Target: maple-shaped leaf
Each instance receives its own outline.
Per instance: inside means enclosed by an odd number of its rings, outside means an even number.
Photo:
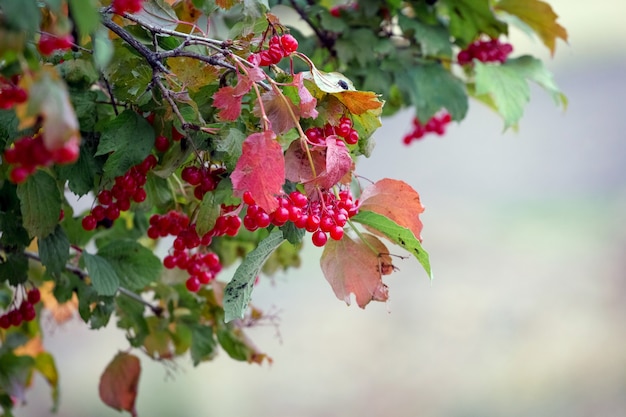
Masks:
[[[214,81],[219,77],[219,72],[217,68],[199,60],[188,57],[172,57],[167,59],[167,64],[172,71],[183,85],[192,91],[196,91],[202,87],[209,84]]]
[[[385,178],[365,188],[360,197],[360,202],[359,211],[371,211],[382,215],[392,220],[397,224],[412,231],[416,238],[421,241],[421,231],[423,226],[419,216],[424,210],[419,195],[410,185],[403,181],[393,179]]]
[[[242,146],[242,154],[231,176],[235,196],[242,197],[245,191],[249,191],[257,204],[269,214],[279,206],[275,196],[281,192],[285,177],[285,161],[280,144],[275,140],[276,136],[273,131],[264,131],[252,134],[245,139]]]
[[[138,383],[141,370],[140,362],[138,358],[131,354],[123,352],[119,352],[107,366],[100,379],[99,388],[99,394],[102,401],[109,406],[119,411],[129,411],[133,417],[137,416],[135,405]]]
[[[345,183],[349,183],[351,179],[350,173],[352,172],[354,164],[348,150],[341,139],[335,135],[331,135],[326,138],[326,147],[325,169],[313,180],[323,188],[330,188],[340,182]]]
[[[233,121],[237,119],[241,112],[241,104],[243,96],[249,92],[253,84],[258,77],[257,73],[251,70],[250,75],[238,74],[238,81],[236,86],[225,86],[220,88],[213,96],[213,106],[220,109],[217,115],[219,119],[227,121]]]
[[[354,294],[358,305],[363,309],[371,301],[386,301],[388,297],[388,288],[382,281],[382,275],[390,273],[393,269],[392,260],[386,247],[376,236],[365,233],[355,240],[346,234],[340,241],[329,240],[325,246],[320,262],[325,277],[330,284],[336,296],[350,306],[351,298],[350,294]]]
[[[501,0],[495,4],[495,8],[517,17],[531,28],[540,38],[553,55],[555,51],[556,41],[559,38],[567,42],[568,36],[566,29],[557,22],[558,15],[553,10],[549,4],[540,0]]]

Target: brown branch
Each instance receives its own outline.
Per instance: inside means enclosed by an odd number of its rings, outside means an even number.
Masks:
[[[307,13],[299,6],[295,0],[290,0],[291,5],[294,9],[299,15],[301,19],[305,21],[314,32],[320,41],[323,47],[325,47],[333,57],[336,56],[336,52],[334,48],[335,42],[335,38],[329,35],[330,32],[320,30],[312,21]]]

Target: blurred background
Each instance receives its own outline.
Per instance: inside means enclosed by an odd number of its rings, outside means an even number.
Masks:
[[[565,113],[555,108],[549,96],[536,88],[518,132],[503,132],[500,118],[476,102],[462,125],[452,125],[444,137],[428,136],[406,148],[401,137],[410,129],[411,111],[386,120],[377,134],[377,148],[371,160],[361,160],[357,172],[373,180],[388,177],[406,180],[420,193],[425,206],[423,242],[431,257],[436,279],[431,283],[415,260],[397,262],[401,271],[385,279],[391,290],[388,304],[370,304],[365,311],[337,300],[317,265],[321,250],[308,245],[303,254],[303,267],[262,283],[254,292],[254,304],[277,316],[276,324],[254,329],[250,337],[275,360],[272,365],[258,366],[235,362],[222,353],[216,361],[195,368],[185,359],[172,366],[156,363],[143,356],[137,410],[140,416],[299,417],[344,416],[496,417],[508,416],[622,417],[626,415],[626,120],[623,103],[626,92],[626,3],[622,0],[600,0],[590,3],[550,0],[570,36],[569,46],[560,42],[553,60],[540,43],[514,33],[515,54],[528,52],[544,58],[571,103]],[[97,389],[100,374],[118,349],[128,348],[123,335],[113,325],[102,331],[88,331],[80,321],[49,329],[44,345],[55,355],[61,374],[60,417],[104,417],[121,415],[100,402]],[[49,390],[44,381],[37,378],[26,405],[14,414],[19,417],[50,416]]]

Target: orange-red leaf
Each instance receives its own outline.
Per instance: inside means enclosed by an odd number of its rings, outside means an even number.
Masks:
[[[341,101],[352,114],[359,115],[369,110],[374,110],[383,107],[383,102],[378,99],[378,95],[374,92],[354,91],[345,91],[343,92],[332,94],[340,101]]]
[[[420,201],[419,194],[408,184],[403,181],[385,178],[367,187],[363,192],[360,198],[360,203],[359,210],[370,211],[380,214],[394,221],[399,225],[409,229],[414,233],[415,237],[421,241],[422,223],[418,216],[425,210]]]
[[[318,177],[315,179],[315,183],[325,188],[330,188],[340,182],[352,171],[353,161],[348,151],[342,140],[337,135],[331,135],[326,138],[327,149],[326,147],[326,167],[324,171],[318,174]]]
[[[119,352],[113,359],[106,368],[100,379],[99,390],[100,397],[103,402],[109,406],[119,411],[129,411],[133,417],[137,415],[135,407],[135,403],[139,378],[141,370],[140,361],[136,356],[123,352]]]
[[[220,109],[217,115],[218,118],[225,121],[233,121],[237,119],[241,112],[241,105],[242,97],[234,95],[235,88],[231,86],[223,86],[213,96],[213,106]]]
[[[330,240],[326,243],[321,259],[321,268],[337,297],[350,305],[351,299],[350,294],[354,294],[358,305],[363,309],[371,301],[386,301],[388,297],[388,288],[382,281],[382,275],[390,273],[393,268],[391,258],[386,247],[376,236],[369,234],[361,234],[364,241],[359,238],[354,240],[346,234],[340,241]]]
[[[275,134],[271,130],[252,134],[245,139],[242,146],[242,154],[231,176],[234,193],[237,197],[242,197],[244,192],[249,191],[257,204],[269,213],[279,207],[274,195],[280,194],[285,178],[285,162],[281,146],[275,139]]]
[[[292,84],[298,88],[298,93],[300,100],[299,108],[300,112],[300,116],[304,118],[311,118],[315,119],[318,115],[318,111],[316,109],[317,101],[310,92],[304,85],[303,73],[299,73],[295,75]]]
[[[298,107],[287,97],[281,93],[277,94],[273,91],[268,91],[262,95],[261,99],[263,104],[263,108],[267,117],[271,123],[272,130],[279,134],[281,134],[296,126],[296,121],[293,116],[298,117],[299,113]],[[261,108],[257,103],[254,109],[254,114],[259,117],[262,117]]]

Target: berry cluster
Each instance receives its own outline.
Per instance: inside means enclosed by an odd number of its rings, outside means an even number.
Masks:
[[[285,57],[290,55],[298,49],[298,41],[291,34],[285,34],[280,36],[275,35],[270,38],[268,49],[251,54],[248,58],[248,62],[258,66],[267,66],[278,63]]]
[[[113,0],[112,5],[114,13],[118,14],[122,14],[126,12],[131,13],[136,13],[142,10],[142,4],[143,0]]]
[[[478,40],[469,45],[466,49],[460,51],[457,56],[457,60],[460,65],[466,65],[471,63],[475,58],[481,62],[497,62],[504,63],[507,59],[508,55],[513,51],[512,45],[507,43],[501,43],[497,38],[484,41]]]
[[[63,147],[50,151],[45,145],[41,136],[39,135],[34,137],[26,136],[14,142],[12,147],[5,149],[3,156],[6,163],[14,165],[9,174],[9,179],[14,183],[18,184],[22,183],[40,166],[48,166],[53,163],[64,164],[75,162],[78,158],[80,150],[76,141],[69,141],[65,143]]]
[[[27,291],[23,297],[19,307],[15,306],[11,309],[0,316],[0,328],[7,329],[13,326],[19,326],[24,322],[31,322],[36,316],[35,304],[39,302],[41,297],[39,289],[35,287]]]
[[[234,236],[238,233],[242,220],[235,214],[226,214],[219,216],[213,229],[200,237],[197,233],[195,224],[190,224],[189,218],[185,214],[175,211],[171,211],[163,215],[154,214],[149,221],[150,225],[147,232],[148,236],[153,239],[169,236],[175,236],[170,252],[163,260],[163,265],[168,269],[178,268],[187,271],[189,277],[186,281],[186,286],[189,291],[196,292],[200,289],[201,285],[205,285],[212,281],[222,268],[219,258],[214,252],[202,252],[195,250],[201,246],[206,247],[211,244],[213,237],[225,235]]]
[[[313,127],[306,130],[305,134],[312,145],[325,145],[325,137],[332,135],[336,135],[344,139],[346,144],[351,145],[357,144],[359,139],[359,133],[353,128],[353,124],[351,119],[347,117],[342,117],[339,121],[339,125],[334,126],[327,123],[323,128],[319,127]]]
[[[205,193],[214,190],[221,179],[220,175],[224,172],[220,169],[212,170],[208,167],[204,166],[200,167],[194,166],[186,166],[181,173],[181,178],[194,187],[194,195],[198,200],[202,200]]]
[[[62,50],[62,51],[70,49],[72,47],[74,40],[71,34],[67,34],[62,36],[59,36],[45,32],[40,35],[38,45],[38,49],[42,55],[47,56],[58,50]]]
[[[421,139],[425,135],[428,133],[435,133],[440,136],[444,134],[445,132],[446,125],[451,122],[451,118],[450,114],[444,111],[433,116],[424,126],[416,116],[413,120],[413,130],[404,136],[403,139],[404,144],[409,145],[412,141]]]
[[[0,109],[8,109],[12,107],[16,104],[20,104],[26,102],[28,97],[27,92],[23,89],[17,86],[16,83],[10,82],[4,78],[0,77]]]
[[[100,191],[97,197],[99,204],[92,208],[90,214],[84,217],[82,221],[82,225],[83,229],[89,231],[95,229],[98,223],[106,219],[113,221],[120,217],[120,212],[129,210],[131,205],[131,200],[138,203],[143,202],[147,196],[144,187],[147,180],[147,173],[157,165],[157,158],[153,155],[148,155],[141,163],[134,166],[124,175],[116,177],[112,188]]]
[[[296,227],[312,233],[312,241],[314,245],[320,247],[325,245],[329,236],[335,240],[340,240],[343,236],[344,232],[343,228],[349,218],[355,215],[358,211],[358,205],[353,199],[349,190],[341,190],[338,197],[332,192],[321,193],[321,198],[317,200],[311,200],[305,195],[298,191],[293,191],[288,195],[276,197],[280,206],[272,213],[268,213],[257,205],[249,192],[244,193],[243,198],[244,203],[248,205],[243,221],[244,227],[251,231],[267,227],[272,224],[278,227],[283,225],[289,221],[293,222]]]

